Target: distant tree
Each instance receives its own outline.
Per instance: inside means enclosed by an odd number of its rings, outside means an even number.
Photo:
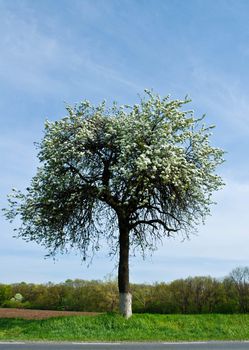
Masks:
[[[1,307],[3,303],[11,298],[12,290],[10,286],[9,285],[1,284],[0,285],[0,305]]]
[[[20,293],[16,293],[14,297],[11,299],[14,299],[14,301],[22,302],[24,298],[23,297]]]
[[[207,277],[203,277],[204,290],[203,307],[203,312],[209,313],[213,313],[222,312],[222,308],[224,307],[225,299],[225,292],[224,287],[222,282],[216,279],[209,276]]]
[[[190,311],[192,313],[211,313],[220,301],[220,287],[218,281],[210,277],[200,276],[194,278],[190,277],[184,281],[188,286],[190,290],[191,299],[190,304],[191,304]]]
[[[223,301],[220,306],[219,311],[219,312],[224,313],[236,313],[240,312],[240,307],[239,302],[238,293],[233,281],[229,277],[225,277],[222,282],[222,284],[224,295]]]
[[[165,283],[155,283],[154,285],[149,287],[152,289],[151,296],[151,300],[148,300],[147,305],[146,312],[161,313],[173,313],[175,312],[176,306],[172,304],[170,285],[169,285]]]
[[[144,255],[147,249],[155,249],[157,241],[180,232],[187,237],[200,221],[204,220],[210,209],[212,193],[221,187],[223,181],[215,172],[217,167],[222,161],[223,150],[209,146],[210,127],[203,125],[203,118],[195,118],[192,111],[184,111],[180,109],[190,100],[170,100],[168,96],[163,99],[146,90],[147,96],[134,106],[117,106],[116,102],[109,110],[104,103],[96,107],[85,101],[74,107],[67,107],[68,116],[56,122],[46,122],[44,139],[38,146],[41,165],[25,194],[15,190],[9,198],[10,206],[6,213],[7,218],[12,221],[16,216],[20,216],[22,223],[18,230],[18,237],[44,245],[52,255],[59,251],[65,251],[69,247],[77,247],[85,259],[91,246],[93,252],[100,249],[99,242],[100,236],[108,240],[112,253],[119,252],[118,281],[120,300],[120,311],[127,319],[131,314],[131,296],[129,286],[129,250],[140,248]]]
[[[139,285],[133,284],[135,285],[131,285],[131,287],[133,298],[133,307],[136,313],[137,312],[149,312],[148,307],[151,303],[153,299],[153,286],[146,284],[137,284]]]
[[[190,313],[191,304],[192,296],[191,283],[191,279],[185,279],[187,280],[182,279],[178,279],[178,280],[173,281],[170,285],[171,296],[172,302],[175,306],[175,312],[185,314]]]
[[[229,275],[230,280],[234,286],[237,292],[239,305],[240,312],[249,312],[249,267],[238,267],[234,269],[233,269]]]
[[[117,281],[110,279],[109,280],[107,279],[103,284],[104,294],[105,298],[104,299],[104,303],[108,306],[104,308],[109,312],[113,312],[118,310],[118,294]]]

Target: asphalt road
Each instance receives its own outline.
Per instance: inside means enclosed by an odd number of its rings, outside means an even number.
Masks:
[[[249,349],[249,342],[201,342],[189,343],[185,342],[181,343],[75,343],[45,343],[35,342],[37,343],[29,342],[0,342],[0,350],[17,350],[15,349],[26,350],[30,349],[37,350],[49,350],[47,349],[56,350],[123,350],[189,350],[232,350]]]

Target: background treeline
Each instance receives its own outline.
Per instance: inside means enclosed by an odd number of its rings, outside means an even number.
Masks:
[[[190,277],[186,279],[179,279],[170,283],[140,284],[132,284],[131,286],[133,297],[133,312],[138,313],[181,313],[185,314],[202,313],[249,313],[249,267],[238,267],[231,272],[228,276],[221,280],[210,277]],[[118,290],[116,281],[89,281],[77,279],[75,280],[68,280],[63,283],[57,284],[50,283],[46,284],[29,284],[24,282],[8,285],[4,284],[0,284],[0,307],[11,307],[60,310],[93,311],[99,312],[114,311],[118,311]]]

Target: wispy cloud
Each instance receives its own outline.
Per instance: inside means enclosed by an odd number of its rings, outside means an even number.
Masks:
[[[56,23],[51,23],[45,31],[41,25],[41,23],[28,7],[26,15],[22,17],[19,14],[9,10],[8,7],[1,7],[1,20],[0,24],[2,52],[0,58],[0,75],[2,80],[18,89],[25,90],[30,93],[43,94],[54,94],[62,96],[68,95],[70,89],[77,90],[81,86],[85,84],[89,86],[92,84],[98,86],[97,81],[101,80],[101,77],[116,84],[124,85],[137,91],[141,88],[128,79],[120,72],[101,62],[101,56],[96,60],[93,59],[95,49],[96,51],[94,40],[87,37],[81,37],[80,46],[70,43],[70,37],[73,33],[68,34],[66,29],[57,23],[60,28],[62,33],[54,32],[54,27]],[[62,38],[64,32],[66,39]]]
[[[230,126],[230,130],[235,131],[229,137],[233,137],[237,134],[244,135],[244,136],[249,135],[249,110],[248,95],[249,91],[246,90],[246,87],[240,84],[239,76],[228,75],[221,71],[218,71],[204,64],[199,64],[194,67],[192,74],[193,82],[193,93],[198,104],[203,106],[203,108],[207,107],[212,114],[219,120],[225,123],[226,126]]]

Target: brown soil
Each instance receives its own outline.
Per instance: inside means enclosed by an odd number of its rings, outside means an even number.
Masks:
[[[33,319],[43,319],[52,317],[69,316],[81,315],[88,316],[94,316],[100,313],[92,312],[84,312],[64,311],[42,310],[21,309],[9,308],[0,308],[0,318],[12,318]]]

